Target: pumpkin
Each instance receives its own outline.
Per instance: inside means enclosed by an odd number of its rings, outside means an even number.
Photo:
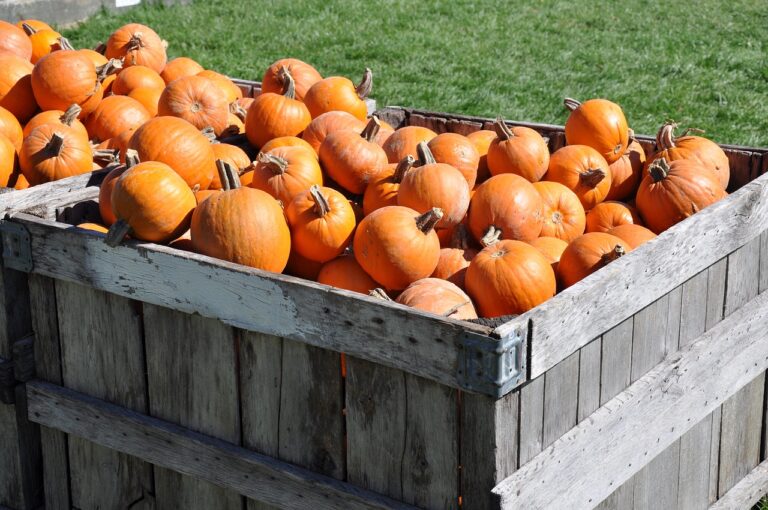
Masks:
[[[575,193],[560,183],[547,181],[540,181],[532,184],[543,200],[543,225],[539,236],[555,237],[569,242],[583,234],[586,226],[586,216],[582,205]]]
[[[494,125],[497,136],[491,143],[488,149],[487,162],[489,170],[492,175],[498,175],[504,173],[513,173],[521,176],[530,182],[538,182],[547,171],[550,159],[549,149],[542,136],[533,129],[521,126],[509,127],[501,118],[497,118]]]
[[[105,234],[108,233],[108,229],[105,226],[94,223],[87,222],[85,223],[81,223],[77,225],[76,224],[77,228]]]
[[[715,143],[703,137],[683,134],[685,135],[675,138],[674,131],[676,124],[668,122],[661,127],[656,137],[657,150],[648,160],[645,166],[646,170],[656,159],[663,158],[670,162],[680,159],[697,159],[705,167],[716,173],[723,189],[727,188],[730,178],[729,160],[724,151]]]
[[[85,49],[76,50],[82,54],[87,56],[96,67],[100,67],[108,63],[109,59],[108,59],[102,54],[90,49]],[[66,38],[61,38],[59,41],[59,46],[66,46]],[[109,77],[116,77],[116,75],[114,74]],[[104,86],[104,82],[102,82],[105,89],[106,91],[106,86]],[[68,49],[66,48],[62,47],[62,49]]]
[[[174,116],[186,120],[199,129],[211,126],[215,133],[218,137],[229,124],[229,105],[225,93],[211,80],[197,76],[189,76],[180,78],[167,85],[160,97],[158,105],[158,114],[162,116]]]
[[[631,249],[634,249],[657,236],[654,233],[645,227],[635,224],[623,224],[615,227],[606,232],[623,240]]]
[[[723,198],[726,194],[717,175],[698,160],[690,159],[681,159],[668,162],[663,158],[655,160],[650,166],[639,187],[636,199],[636,205],[647,227],[655,233],[658,234],[702,209]]]
[[[191,231],[192,241],[195,251],[202,254],[272,272],[282,272],[286,267],[291,249],[290,232],[282,209],[276,200],[266,192],[248,187],[238,186],[238,181],[233,179],[219,176],[222,182],[231,181],[228,190],[219,192],[200,203],[192,217]]]
[[[336,131],[342,131],[346,130],[355,131],[359,133],[365,128],[365,124],[361,120],[346,112],[327,112],[311,120],[311,121],[300,137],[309,144],[319,156],[320,152],[320,147],[327,136]]]
[[[111,226],[105,242],[111,246],[116,246],[128,233],[134,238],[150,242],[167,243],[178,238],[189,228],[192,213],[196,206],[194,194],[184,180],[168,165],[155,161],[145,161],[130,168],[117,178],[111,196],[112,209],[117,221]]]
[[[396,302],[407,306],[438,315],[458,320],[468,320],[477,318],[477,314],[471,300],[462,289],[448,281],[436,278],[424,278],[412,283],[397,297]]]
[[[362,268],[377,282],[389,290],[401,290],[417,280],[430,276],[438,263],[440,252],[439,240],[433,229],[442,216],[440,209],[434,209],[420,215],[410,208],[398,206],[390,206],[376,210],[362,220],[355,232],[353,244],[354,256]]]
[[[273,149],[286,146],[299,146],[308,149],[314,153],[317,159],[317,154],[314,148],[307,142],[304,139],[293,136],[285,136],[272,139],[263,146],[261,148],[261,152],[268,152]]]
[[[198,186],[202,189],[206,189],[211,183],[215,169],[215,160],[213,150],[209,141],[203,134],[187,121],[174,117],[161,116],[149,120],[134,132],[127,147],[136,150],[141,161],[157,161],[165,163],[175,170],[187,183],[191,187]]]
[[[565,241],[555,237],[542,236],[529,242],[529,244],[539,250],[551,264],[552,268],[557,275],[557,267],[563,252],[569,244]]]
[[[16,117],[8,110],[0,106],[0,133],[8,138],[14,146],[17,151],[20,151],[24,137],[22,128]]]
[[[117,76],[112,86],[113,93],[119,95],[127,95],[137,88],[144,87],[153,88],[162,90],[166,87],[165,83],[158,73],[152,69],[144,66],[133,66],[122,70]]]
[[[616,201],[605,201],[597,205],[587,213],[586,220],[586,232],[606,232],[616,226],[627,224],[641,224],[642,222],[636,209],[624,203]]]
[[[14,188],[18,183],[21,173],[18,162],[18,157],[15,148],[10,140],[4,135],[0,134],[0,187],[5,188]]]
[[[313,281],[317,280],[319,274],[324,264],[314,261],[309,260],[303,257],[294,250],[292,250],[283,273]]]
[[[405,173],[400,184],[397,194],[397,205],[408,207],[422,213],[436,207],[443,211],[443,217],[438,224],[438,228],[450,228],[460,223],[466,215],[469,204],[469,187],[463,174],[451,165],[436,162],[427,144],[423,142],[418,145],[419,162],[421,165]]]
[[[133,151],[125,164],[117,166],[110,171],[104,178],[99,189],[99,210],[102,221],[105,225],[110,226],[114,224],[117,220],[112,208],[112,193],[118,178],[130,168],[139,163],[137,154]]]
[[[77,51],[57,51],[47,55],[39,60],[32,70],[31,77],[32,87],[35,99],[43,110],[65,110],[72,104],[78,104],[82,109],[80,118],[85,118],[95,110],[103,95],[103,89],[100,81],[99,72],[88,57]]]
[[[0,53],[0,106],[8,110],[22,123],[27,122],[34,114],[37,109],[37,104],[32,90],[31,77],[33,66],[30,62],[10,53]]]
[[[331,77],[323,79],[313,84],[306,93],[303,100],[313,119],[328,111],[345,111],[362,121],[366,121],[367,113],[367,107],[365,100],[372,88],[372,71],[366,68],[364,75],[360,83],[356,86],[348,79],[344,77]]]
[[[52,29],[44,29],[38,30],[27,24],[22,26],[24,31],[27,34],[32,44],[32,53],[30,61],[34,65],[39,59],[57,49],[59,45],[60,34]]]
[[[224,161],[240,172],[252,165],[250,159],[242,149],[234,145],[223,143],[216,143],[212,145],[215,159]],[[208,189],[215,190],[222,189],[222,184],[217,171]]]
[[[386,206],[397,205],[397,197],[399,188],[403,178],[416,162],[412,156],[408,156],[397,164],[389,164],[379,177],[368,185],[365,190],[363,198],[363,211],[364,215],[368,215],[375,210]]]
[[[417,157],[417,144],[423,142],[428,142],[438,135],[435,132],[427,128],[419,126],[406,126],[395,131],[388,139],[382,147],[386,153],[389,163],[396,163],[402,160],[409,155],[415,158]]]
[[[196,75],[205,69],[193,59],[186,57],[177,57],[168,62],[160,74],[163,80],[166,85],[179,78],[183,77]]]
[[[584,209],[589,210],[604,200],[610,190],[611,182],[611,173],[605,159],[593,148],[583,145],[570,145],[561,148],[552,154],[545,180],[561,183],[574,192],[578,197]]]
[[[295,96],[297,100],[303,101],[306,94],[310,87],[322,79],[320,73],[312,66],[300,60],[292,58],[287,58],[278,60],[269,66],[264,75],[262,81],[262,93],[282,93],[286,88],[285,78],[281,73],[282,68],[286,69],[295,81]]]
[[[643,169],[646,159],[645,151],[639,143],[634,138],[630,138],[630,142],[627,151],[618,159],[613,163],[609,165],[611,176],[611,187],[605,200],[626,200],[635,195],[637,188],[642,177]]]
[[[297,194],[286,207],[285,212],[288,223],[291,230],[291,247],[306,259],[324,263],[339,256],[351,242],[356,223],[355,214],[346,197],[336,190],[312,185],[307,191]]]
[[[555,275],[549,260],[542,255],[539,250],[524,242],[509,239],[490,244],[476,255],[467,269],[465,280],[467,292],[472,298],[481,317],[495,317],[513,314],[522,314],[554,296],[557,287]],[[488,182],[504,175],[510,175],[523,179],[515,174],[502,174],[492,178]]]
[[[316,278],[319,283],[367,295],[379,285],[363,270],[363,269],[352,254],[346,254],[336,258],[323,264]]]
[[[78,132],[87,140],[89,136],[85,126],[78,118],[82,108],[75,104],[69,107],[66,111],[54,110],[50,110],[39,113],[30,119],[28,123],[24,126],[23,134],[26,138],[36,128],[44,124],[50,124],[65,125],[74,129]]]
[[[34,129],[24,141],[19,156],[19,162],[24,175],[31,185],[35,185],[57,180],[92,171],[93,153],[88,140],[83,138],[81,134],[72,128],[64,125],[46,124]]]
[[[379,178],[386,169],[387,165],[387,158],[383,149],[373,141],[379,128],[378,119],[374,117],[359,135],[356,131],[346,130],[336,131],[328,135],[320,146],[319,155],[320,161],[328,176],[345,189],[354,194],[362,194],[369,183]]]
[[[143,105],[151,117],[157,117],[159,101],[164,89],[149,87],[138,87],[131,90],[127,95],[129,97],[136,100]]]
[[[229,78],[221,74],[211,70],[203,70],[197,74],[197,76],[209,79],[215,83],[225,94],[228,104],[235,102],[239,99],[243,98],[242,90]]]
[[[516,174],[500,174],[490,178],[476,189],[470,204],[468,222],[469,230],[477,241],[484,245],[492,243],[494,238],[529,241],[539,236],[544,223],[542,198],[532,184]]]
[[[323,180],[322,171],[314,153],[303,147],[279,147],[268,152],[263,152],[258,155],[254,169],[254,175],[250,187],[263,190],[286,205],[291,202],[294,196],[307,190],[313,185],[323,186]]]
[[[627,150],[629,143],[629,130],[625,116],[620,106],[610,101],[603,99],[592,99],[582,103],[567,97],[564,102],[570,113],[565,125],[565,137],[568,145],[586,145],[596,150],[610,164],[620,158]]]
[[[243,109],[246,113],[247,115],[247,110],[248,110],[255,99],[254,97],[244,97],[237,100],[236,103],[239,107]]]
[[[126,156],[129,144],[132,137],[136,130],[137,129],[129,129],[118,135],[119,136],[114,137],[107,142],[107,149],[114,149],[118,150],[119,154],[120,162],[125,163],[126,161]]]
[[[431,276],[437,278],[449,281],[456,285],[463,290],[465,290],[465,280],[466,270],[472,260],[477,254],[478,250],[470,246],[469,234],[466,230],[465,226],[460,224],[453,232],[452,238],[450,242],[450,246],[441,248],[439,260],[437,265]]]
[[[0,19],[0,53],[10,53],[28,61],[31,59],[33,50],[32,43],[23,30],[19,27],[13,25]]]
[[[23,29],[23,26],[26,24],[38,31],[41,30],[53,30],[53,28],[48,24],[42,21],[34,19],[25,19],[19,21],[15,24],[18,28]]]
[[[165,45],[159,36],[150,28],[140,24],[132,23],[123,26],[111,34],[106,44],[105,56],[110,59],[124,59],[124,66],[128,67],[140,65],[148,67],[158,73],[162,72],[166,64],[167,60]]]
[[[379,131],[374,139],[377,144],[383,148],[384,145],[389,138],[395,131],[389,124],[385,122],[380,120],[381,126]]]
[[[480,157],[479,160],[477,172],[476,185],[480,184],[486,180],[491,176],[487,161],[487,156],[490,145],[497,137],[495,131],[483,129],[473,132],[467,135],[467,137],[474,145]]]
[[[264,92],[257,97],[248,110],[245,123],[246,135],[250,143],[259,147],[263,145],[273,138],[284,136],[297,136],[311,123],[311,117],[306,105],[295,98],[295,88],[294,80],[287,68],[283,68],[283,73],[286,84],[283,94]]]
[[[466,180],[470,189],[474,188],[477,177],[477,173],[480,157],[474,144],[465,136],[455,133],[443,133],[431,139],[428,143],[429,149],[437,163],[442,163],[450,165],[460,171]]]
[[[144,106],[136,100],[126,96],[113,95],[102,100],[95,110],[87,119],[85,125],[90,136],[93,140],[100,141],[106,140],[119,135],[125,131],[136,129],[149,120],[151,116]]]
[[[558,266],[558,275],[565,288],[569,287],[623,255],[631,251],[631,247],[618,237],[602,232],[591,232],[583,235],[571,242],[562,254]]]

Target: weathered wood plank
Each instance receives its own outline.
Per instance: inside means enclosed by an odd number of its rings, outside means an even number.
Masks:
[[[710,504],[714,503],[718,498],[718,489],[719,483],[718,479],[719,473],[720,435],[722,420],[722,406],[715,408],[712,414],[712,427],[710,449],[709,478],[709,500]]]
[[[725,298],[726,282],[728,259],[723,258],[708,268],[707,300],[706,329],[709,330],[721,321],[723,317]]]
[[[719,500],[708,509],[712,510],[721,510],[744,509],[749,508],[760,500],[768,491],[768,461],[764,461],[743,478],[733,487]]]
[[[579,381],[579,353],[576,352],[547,372],[544,378],[544,409],[542,446],[546,447],[577,424],[577,412]]]
[[[705,509],[709,506],[710,462],[710,455],[712,432],[712,415],[709,415],[682,436],[680,440],[678,490],[677,508],[689,510]]]
[[[634,495],[633,486],[631,483],[626,483],[595,507],[596,510],[622,510],[632,508]]]
[[[728,257],[724,315],[726,317],[759,294],[760,254],[760,239],[756,238],[737,250]]]
[[[674,443],[688,430],[743,387],[763,374],[768,364],[768,343],[763,341],[768,332],[768,296],[761,296],[750,302],[703,336],[660,364],[545,450],[535,461],[523,466],[494,489],[507,509],[520,504],[526,508],[559,508],[566,500],[569,508],[590,508],[610,495],[613,490],[639,471],[646,463]]]
[[[98,197],[99,187],[102,181],[111,168],[85,174],[70,178],[56,181],[9,193],[0,194],[0,219],[10,213],[30,210],[37,215],[51,219],[59,207]]]
[[[634,314],[731,252],[751,241],[762,233],[768,220],[768,177],[762,176],[726,198],[675,226],[631,253],[567,289],[541,305],[498,328],[496,333],[503,335],[516,328],[532,323],[532,335],[530,343],[530,377],[535,378],[620,321]]]
[[[523,466],[542,451],[544,410],[544,377],[541,376],[519,389],[520,397],[519,466]]]
[[[680,326],[682,310],[682,285],[672,290],[667,296],[668,305],[667,316],[667,325],[665,339],[665,355],[677,351],[680,343]]]
[[[147,381],[151,415],[234,444],[240,443],[240,421],[234,333],[232,329],[218,321],[190,315],[151,305],[144,305],[143,310],[147,368]],[[239,494],[212,484],[202,482],[167,469],[155,468],[155,497],[158,508],[240,509],[242,503]]]
[[[634,316],[633,331],[631,381],[634,382],[664,359],[666,352],[667,316],[668,308],[668,296],[664,295],[654,302],[639,312]]]
[[[632,355],[632,342],[634,323],[634,318],[631,317],[603,334],[602,339],[601,387],[600,394],[600,405],[604,404],[629,386],[631,379]]]
[[[245,329],[276,335],[348,354],[396,368],[457,388],[458,345],[467,331],[484,335],[490,332],[489,328],[420,312],[402,305],[383,303],[379,300],[287,276],[265,272],[157,245],[137,244],[108,248],[101,237],[67,229],[60,225],[26,215],[17,215],[13,220],[23,223],[31,233],[34,272],[68,281],[79,281],[97,289],[186,312],[219,319],[228,324]],[[494,346],[497,341],[489,337],[488,342]]]
[[[62,387],[38,381],[27,384],[30,405],[29,415],[32,420],[45,425],[56,427],[72,435],[86,436],[96,443],[155,464],[269,503],[280,508],[330,509],[345,508],[354,509],[393,508],[408,509],[412,507],[333,479],[291,465],[220,440],[159,419],[147,416]]]
[[[680,450],[680,442],[676,441],[652,460],[633,477],[633,510],[644,510],[669,509],[676,508],[678,497],[678,481]]]
[[[20,508],[24,505],[21,475],[18,438],[18,425],[16,419],[16,411],[15,406],[0,403],[0,461],[3,467],[0,477],[0,504],[4,504],[14,508]]]
[[[63,382],[69,388],[142,412],[146,411],[145,370],[140,314],[133,303],[127,299],[79,285],[57,280],[55,288],[62,364]],[[72,506],[79,508],[111,508],[126,507],[144,497],[152,489],[151,466],[139,460],[100,446],[80,437],[70,437],[68,442],[70,466]]]
[[[577,421],[579,422],[585,419],[600,406],[600,389],[602,340],[598,338],[580,350],[579,359],[578,404]],[[613,370],[618,367],[612,367]]]
[[[704,333],[706,329],[707,301],[708,271],[704,270],[686,282],[682,286],[682,302],[680,322],[680,333],[679,342],[680,346],[686,345]]]
[[[760,235],[760,259],[759,282],[759,292],[761,293],[768,288],[768,230],[767,230]]]

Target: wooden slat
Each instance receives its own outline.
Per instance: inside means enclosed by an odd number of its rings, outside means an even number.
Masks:
[[[215,320],[185,314],[157,306],[144,305],[143,312],[147,367],[147,381],[151,415],[234,444],[240,443],[240,423],[234,334],[232,329]],[[155,468],[155,496],[158,508],[220,509],[241,509],[241,497],[235,492],[185,476],[167,469]]]
[[[530,377],[535,378],[614,325],[642,309],[726,255],[749,242],[762,233],[768,220],[768,177],[763,176],[748,184],[725,199],[707,208],[670,229],[631,253],[581,281],[541,305],[498,328],[496,333],[503,335],[532,322],[532,334],[530,344]]]
[[[760,239],[760,252],[759,291],[761,293],[768,288],[768,230],[761,234]]]
[[[634,318],[629,318],[602,335],[602,347],[601,382],[600,405],[604,404],[630,385],[631,377],[632,355],[632,342],[634,322]]]
[[[672,509],[676,507],[678,499],[678,481],[680,450],[680,441],[675,441],[634,476],[631,485],[633,489],[633,510],[641,510]]]
[[[749,508],[760,500],[768,491],[768,461],[764,461],[743,478],[714,504],[708,508],[711,510],[721,510],[744,509]]]
[[[578,405],[577,420],[579,422],[586,418],[600,406],[600,388],[602,341],[599,337],[580,350],[579,359]]]
[[[101,182],[111,168],[102,170],[44,184],[21,190],[0,194],[0,219],[10,213],[30,210],[41,217],[52,218],[57,208],[97,197]]]
[[[707,269],[707,307],[705,325],[707,332],[723,320],[728,259],[726,256]],[[721,419],[722,411],[719,405],[712,413],[712,428],[709,461],[709,503],[716,501],[718,497],[718,487]]]
[[[413,508],[342,482],[293,466],[159,419],[147,416],[49,383],[35,381],[27,385],[30,403],[29,417],[36,422],[58,428],[72,435],[86,436],[93,442],[161,466],[269,503],[280,508],[330,509]]]
[[[591,508],[608,496],[653,458],[679,439],[682,434],[703,419],[725,400],[764,372],[768,363],[768,344],[763,340],[768,333],[768,294],[753,300],[702,337],[656,367],[549,447],[536,459],[499,484],[494,490],[502,499],[504,508],[513,508],[518,505],[528,508],[559,508],[566,500],[569,508]]]
[[[129,300],[83,286],[56,280],[56,299],[64,384],[69,388],[142,412],[147,410],[144,359],[140,315]],[[95,444],[81,437],[70,437],[68,442],[71,480],[71,492],[72,506],[79,508],[109,508],[126,507],[142,499],[152,489],[151,466],[139,460]]]
[[[622,510],[632,508],[634,495],[633,485],[629,483],[626,483],[595,507],[596,510]]]
[[[541,452],[542,448],[543,434],[544,404],[544,376],[541,376],[519,389],[520,397],[519,466],[524,465]]]
[[[444,319],[397,304],[384,304],[379,300],[282,275],[265,272],[161,246],[143,244],[108,248],[102,237],[64,228],[60,225],[26,215],[17,215],[14,220],[24,224],[31,232],[34,272],[68,281],[82,282],[97,289],[189,313],[197,313],[241,328],[284,337],[312,345],[347,353],[422,376],[452,387],[459,387],[456,376],[459,344],[467,331],[483,335],[490,332],[489,328],[465,322]],[[488,342],[494,346],[497,341],[489,336]]]
[[[577,413],[579,378],[579,352],[573,354],[546,373],[544,385],[544,408],[542,446],[546,447],[575,425],[577,421]]]
[[[636,314],[634,318],[633,331],[631,380],[633,382],[637,380],[649,370],[658,364],[664,357],[666,353],[666,342],[668,298],[666,294]]]

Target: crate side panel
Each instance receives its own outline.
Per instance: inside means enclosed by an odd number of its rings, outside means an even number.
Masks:
[[[554,367],[545,374],[544,389],[544,405],[542,447],[546,447],[576,425],[577,421],[578,390],[579,384],[579,353],[576,352]]]
[[[633,497],[633,509],[638,510],[654,510],[660,508],[671,509],[676,507],[678,498],[678,488],[680,449],[679,439],[655,458],[633,477],[632,484],[634,492]]]
[[[634,318],[630,317],[602,335],[602,351],[600,399],[601,406],[629,386],[631,378],[632,354],[632,342],[634,323]]]
[[[579,422],[585,419],[600,406],[600,383],[601,371],[602,339],[598,338],[581,349],[579,353],[578,409],[577,412],[577,421]]]
[[[519,437],[519,464],[521,467],[541,452],[542,448],[544,416],[544,383],[545,376],[541,376],[520,388],[520,414]]]

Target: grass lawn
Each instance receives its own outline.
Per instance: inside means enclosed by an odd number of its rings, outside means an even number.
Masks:
[[[142,6],[115,14],[100,14],[77,27],[63,31],[76,46],[92,46],[105,39],[117,27],[131,21],[147,24],[169,41],[170,56],[188,55],[208,67],[235,77],[259,79],[270,62],[288,55],[313,63],[323,75],[345,74],[357,83],[365,66],[373,68],[375,78],[373,95],[380,105],[412,106],[440,111],[562,124],[566,117],[561,98],[607,97],[622,105],[632,126],[638,133],[653,134],[666,118],[706,130],[708,136],[720,142],[759,146],[768,146],[768,11],[763,3],[750,0],[700,0],[694,4],[656,0],[632,2],[593,2],[585,0],[511,2],[491,1],[425,1],[297,0],[276,2],[221,0],[195,1],[184,7]]]

